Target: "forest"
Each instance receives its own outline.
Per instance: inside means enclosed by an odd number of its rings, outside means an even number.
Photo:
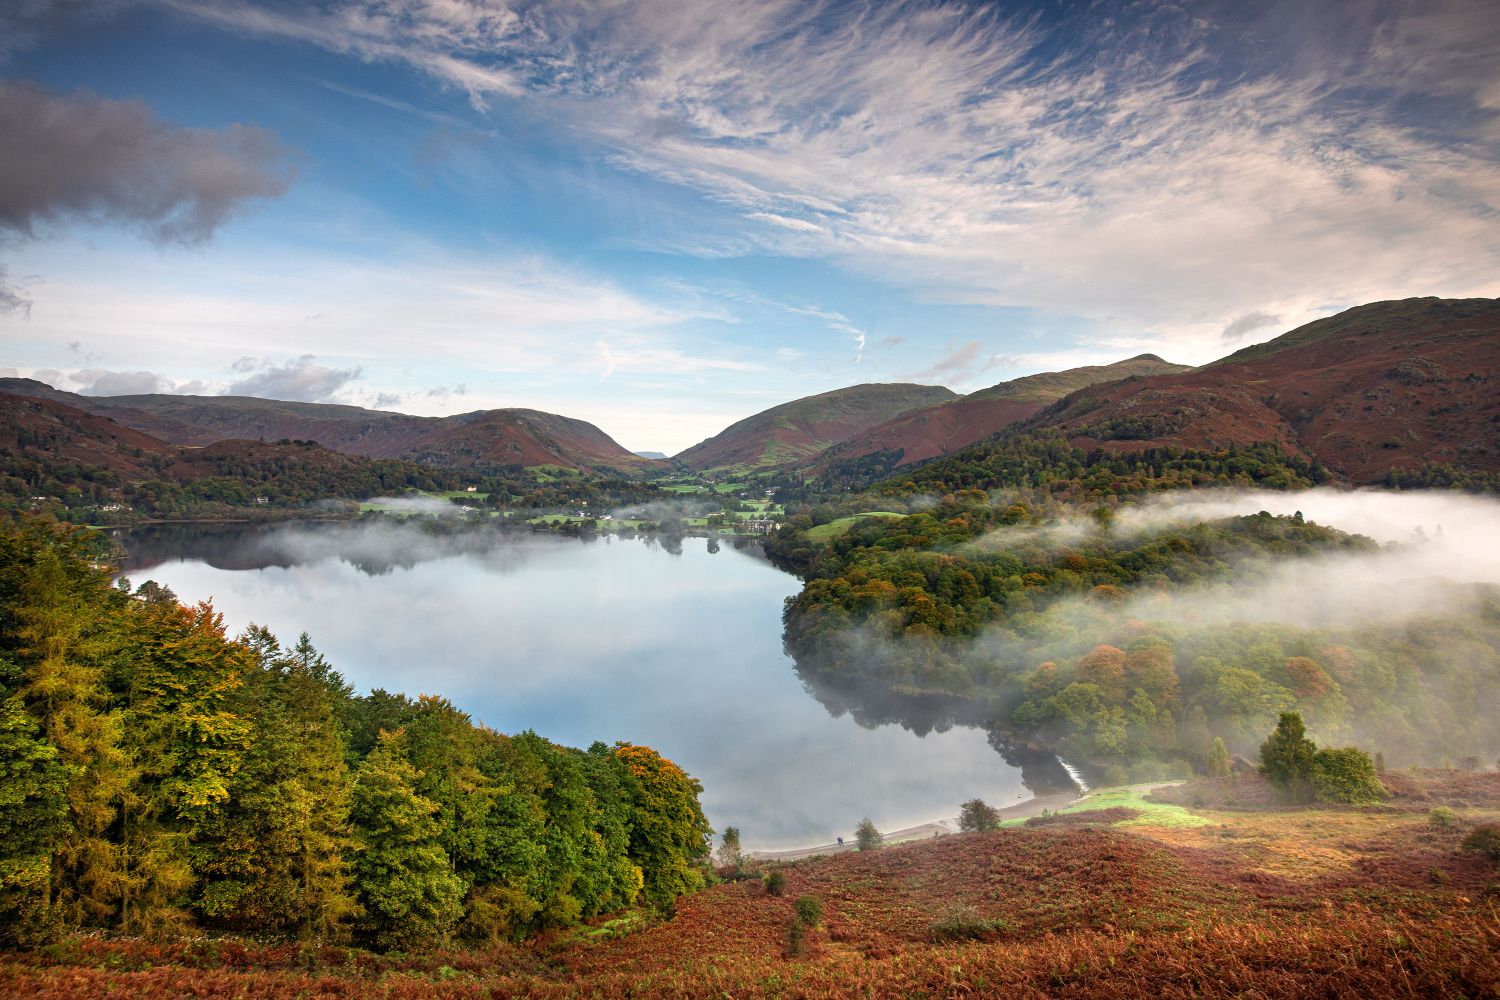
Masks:
[[[636,905],[669,912],[677,898],[705,883],[710,831],[699,806],[697,782],[647,746],[596,743],[584,750],[558,746],[531,732],[508,736],[478,725],[442,697],[354,691],[304,636],[287,646],[259,625],[231,638],[209,603],[185,606],[160,585],[113,582],[93,533],[33,520],[0,529],[0,927],[14,945],[78,929],[109,929],[136,935],[234,929],[313,943],[345,941],[380,950],[417,950],[453,942],[489,944]]]
[[[1304,487],[1320,479],[1319,471],[1266,448],[1214,455],[1166,451],[1128,456],[1086,455],[1055,441],[994,442],[828,509],[801,514],[766,543],[774,559],[804,575],[804,588],[784,609],[785,638],[803,676],[828,686],[871,681],[897,696],[958,696],[1014,740],[1046,746],[1088,766],[1107,784],[1205,773],[1216,738],[1235,754],[1250,756],[1279,713],[1296,709],[1321,740],[1360,743],[1403,765],[1494,755],[1500,741],[1490,722],[1500,711],[1500,591],[1482,584],[1441,588],[1429,613],[1380,620],[1379,613],[1304,621],[1295,608],[1241,606],[1234,595],[1279,586],[1302,565],[1311,574],[1385,553],[1374,541],[1290,516],[1262,514],[1125,526],[1121,522],[1147,495],[1207,484]],[[905,517],[867,518],[825,542],[809,540],[808,527],[850,510],[886,504],[904,495],[916,497]],[[926,490],[953,488],[936,499]]]

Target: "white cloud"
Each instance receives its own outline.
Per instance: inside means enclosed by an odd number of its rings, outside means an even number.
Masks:
[[[592,137],[616,164],[704,193],[761,225],[696,240],[705,254],[757,251],[825,255],[945,301],[1036,307],[1093,317],[1187,360],[1208,360],[1228,323],[1257,309],[1294,324],[1326,312],[1325,306],[1409,294],[1493,294],[1500,290],[1495,94],[1500,92],[1500,8],[1483,0],[1314,5],[1287,21],[1286,10],[1196,3],[1189,18],[1167,4],[1071,23],[1085,38],[1049,34],[1042,22],[1013,23],[991,7],[879,5],[776,0],[730,5],[701,0],[642,0],[602,6],[578,0],[486,5],[368,0],[327,8],[270,10],[224,0],[179,8],[239,30],[298,39],[367,59],[403,62],[467,92],[476,103],[523,98]],[[1414,121],[1401,110],[1424,101],[1441,111]]]
[[[283,363],[251,358],[239,358],[232,367],[237,372],[248,373],[245,378],[231,382],[224,390],[223,395],[248,396],[306,402],[331,402],[345,386],[360,378],[362,372],[359,367],[340,369],[318,364],[314,355],[307,354]]]

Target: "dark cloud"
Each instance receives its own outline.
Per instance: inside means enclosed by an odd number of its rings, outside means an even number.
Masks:
[[[381,392],[376,395],[373,405],[375,409],[393,409],[401,404],[403,400],[403,396],[396,393]]]
[[[238,123],[219,130],[178,127],[161,121],[140,101],[113,101],[82,93],[60,98],[27,81],[0,81],[0,135],[5,136],[0,161],[0,227],[31,236],[37,225],[73,215],[140,225],[155,242],[202,243],[246,201],[280,196],[292,177],[286,150],[271,132]]]
[[[898,346],[906,342],[905,336],[891,335],[883,338],[877,342],[877,347],[891,347]]]
[[[1281,322],[1280,317],[1260,311],[1254,311],[1238,317],[1225,326],[1220,338],[1225,342],[1233,342],[1241,339],[1255,330],[1275,325]]]
[[[236,372],[251,372],[247,377],[229,384],[224,395],[244,395],[283,400],[309,402],[326,402],[343,387],[361,376],[362,368],[337,369],[317,364],[314,355],[308,354],[281,365],[249,358],[238,359],[232,367]]]
[[[452,396],[465,396],[467,391],[466,383],[459,383],[451,387],[443,386],[437,386],[429,388],[425,394],[428,398],[446,399]]]

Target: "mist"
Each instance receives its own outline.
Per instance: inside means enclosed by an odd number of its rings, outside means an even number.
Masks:
[[[1025,698],[1022,681],[1041,663],[1056,662],[1065,686],[1078,658],[1099,645],[1129,650],[1153,642],[1166,642],[1187,704],[1207,708],[1211,727],[1249,754],[1275,720],[1271,703],[1299,687],[1285,667],[1290,658],[1309,658],[1336,678],[1332,702],[1295,701],[1318,737],[1385,747],[1394,760],[1436,762],[1444,756],[1500,751],[1500,734],[1486,720],[1500,677],[1500,514],[1500,500],[1456,493],[1316,490],[1297,492],[1222,490],[1159,495],[1099,517],[1087,512],[1035,525],[999,528],[956,550],[976,561],[1008,553],[1037,566],[1068,556],[1134,549],[1166,533],[1185,532],[1197,524],[1262,513],[1292,517],[1358,537],[1330,551],[1281,555],[1274,542],[1244,554],[1225,550],[1209,579],[1146,582],[1037,599],[1034,611],[1023,600],[969,639],[892,637],[877,619],[842,631],[824,656],[800,664],[813,689],[862,676],[899,692],[946,691],[977,700],[1001,727]],[[1233,697],[1215,678],[1225,668],[1237,679],[1251,671],[1267,685],[1266,708],[1231,718],[1214,714]]]
[[[1137,597],[1118,610],[1121,617],[1190,622],[1277,622],[1308,627],[1354,626],[1374,621],[1389,623],[1447,613],[1469,613],[1484,594],[1474,584],[1500,584],[1500,499],[1433,492],[1394,493],[1320,488],[1301,492],[1222,490],[1156,495],[1142,503],[1115,508],[1107,530],[1091,515],[1070,516],[1034,527],[1005,527],[989,533],[960,550],[970,556],[1005,551],[1056,552],[1106,536],[1112,546],[1132,545],[1165,530],[1264,511],[1281,517],[1301,513],[1306,521],[1372,539],[1380,547],[1367,553],[1298,558],[1270,566],[1238,566],[1230,582],[1186,587]],[[1053,605],[1054,614],[1067,606]]]

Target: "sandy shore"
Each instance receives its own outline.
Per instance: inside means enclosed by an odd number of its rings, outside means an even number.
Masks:
[[[1073,793],[1061,793],[1037,797],[1015,805],[996,809],[1002,821],[1039,815],[1045,810],[1058,810],[1080,800],[1080,796]],[[835,843],[774,851],[752,850],[744,852],[746,857],[768,860],[789,860],[856,850],[852,831],[843,844]],[[959,833],[957,817],[950,819],[938,820],[883,834],[883,842],[887,845]]]

